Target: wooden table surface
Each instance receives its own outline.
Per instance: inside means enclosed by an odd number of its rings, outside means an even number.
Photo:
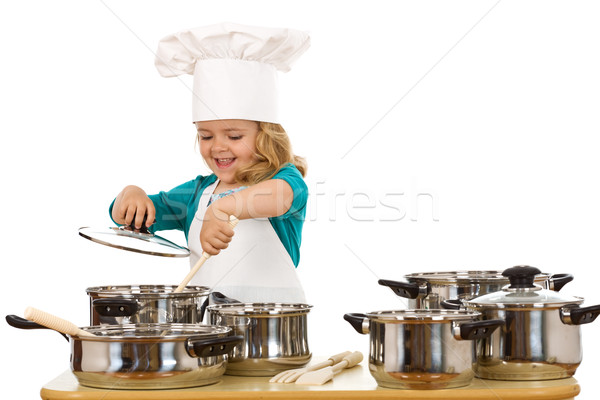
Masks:
[[[68,370],[41,388],[41,398],[47,400],[169,400],[244,399],[259,399],[292,400],[309,398],[318,399],[415,399],[453,399],[534,400],[558,400],[573,399],[580,393],[580,386],[574,378],[545,381],[527,382],[512,382],[475,379],[470,386],[461,388],[437,390],[413,390],[391,389],[379,387],[369,372],[367,362],[362,363],[335,376],[334,380],[322,385],[271,384],[268,377],[238,377],[225,375],[219,383],[201,387],[171,390],[111,390],[90,388],[78,385],[76,377]]]

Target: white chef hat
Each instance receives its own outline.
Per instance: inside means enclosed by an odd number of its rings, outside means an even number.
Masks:
[[[166,37],[159,42],[155,64],[162,77],[172,77],[184,74],[194,75],[192,115],[194,121],[201,121],[227,119],[242,119],[278,123],[277,71],[286,72],[290,70],[291,64],[305,52],[310,45],[310,36],[305,32],[289,29],[256,27],[230,23],[223,23],[215,25],[195,28],[182,31]]]

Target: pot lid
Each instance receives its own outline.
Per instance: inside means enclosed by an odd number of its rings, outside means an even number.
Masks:
[[[555,306],[563,306],[569,304],[581,304],[584,300],[578,297],[568,296],[555,291],[543,289],[541,286],[534,284],[535,276],[540,273],[539,269],[529,266],[516,266],[503,271],[502,275],[509,279],[510,284],[503,287],[502,290],[484,295],[465,302],[468,307],[489,307],[489,306],[501,308],[509,306],[524,307],[537,307],[541,308]]]
[[[223,326],[177,323],[140,323],[136,324],[108,325],[98,325],[80,328],[92,334],[95,336],[80,336],[79,338],[83,340],[118,341],[141,341],[156,340],[161,341],[184,340],[191,336],[199,336],[206,339],[230,335],[232,328]]]
[[[104,229],[96,229],[88,227],[83,227],[79,229],[79,235],[91,241],[115,248],[151,255],[169,257],[187,257],[190,253],[189,249],[183,247],[150,232],[144,228],[140,230],[133,229],[129,226],[118,226]]]
[[[417,281],[421,280],[426,281],[432,284],[467,284],[496,283],[500,284],[508,282],[508,278],[503,275],[503,271],[499,270],[458,270],[454,271],[445,271],[410,273],[403,277],[409,281]],[[552,274],[546,273],[540,273],[535,276],[535,282],[543,282],[549,279]]]
[[[440,322],[458,320],[473,320],[478,318],[481,314],[478,312],[466,310],[423,309],[411,309],[409,310],[400,310],[378,311],[367,313],[365,314],[369,319],[382,322],[399,321],[427,321],[432,322],[436,321]]]

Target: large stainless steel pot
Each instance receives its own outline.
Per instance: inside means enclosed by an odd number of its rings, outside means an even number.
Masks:
[[[310,360],[312,355],[309,349],[307,334],[307,316],[312,306],[304,304],[268,303],[232,303],[230,304],[214,304],[207,307],[208,320],[210,324],[230,327],[235,335],[240,335],[244,337],[243,342],[234,348],[230,355],[226,374],[232,375],[255,376],[272,376],[283,370],[302,366],[307,364]]]
[[[202,286],[186,286],[182,292],[174,293],[178,285],[117,285],[115,286],[103,286],[86,288],[86,292],[90,298],[90,325],[106,324],[110,325],[136,323],[202,323],[203,315],[210,289]]]
[[[502,275],[502,271],[485,270],[479,271],[468,271],[426,272],[403,275],[406,282],[380,279],[378,284],[390,287],[397,295],[408,299],[407,309],[441,309],[441,301],[455,299],[468,300],[489,293],[496,292],[509,283],[508,278]],[[550,290],[559,291],[564,285],[573,280],[573,276],[569,274],[556,274],[540,273],[534,277],[536,283]]]
[[[385,387],[405,389],[445,389],[469,385],[473,377],[474,344],[472,340],[489,336],[504,321],[480,321],[481,313],[462,310],[415,310],[378,311],[365,314],[347,314],[343,317],[354,326],[356,331],[362,334],[370,333],[369,370],[379,385]]]
[[[505,270],[504,274],[511,282],[500,291],[465,301],[464,304],[468,310],[481,312],[484,319],[502,319],[506,324],[487,338],[480,340],[478,354],[474,370],[477,376],[483,378],[505,380],[543,380],[569,377],[573,375],[582,360],[582,349],[580,325],[594,321],[600,312],[600,305],[580,308],[584,298],[567,296],[548,290],[534,284],[534,276],[540,272],[536,267],[520,266]]]
[[[99,388],[116,389],[155,389],[178,388],[201,386],[218,382],[226,369],[227,353],[243,339],[238,336],[231,336],[231,329],[217,326],[182,324],[129,324],[125,325],[82,327],[83,330],[96,335],[92,337],[67,335],[71,346],[71,370],[81,385]],[[19,328],[30,329],[45,328],[35,323],[15,316],[6,316],[9,324]]]

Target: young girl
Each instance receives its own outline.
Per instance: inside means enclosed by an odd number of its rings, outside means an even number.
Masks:
[[[159,44],[156,65],[163,76],[175,76],[185,72],[194,74],[193,118],[201,155],[213,174],[206,176],[199,176],[169,191],[149,196],[138,186],[126,186],[110,207],[111,218],[118,224],[133,224],[140,229],[144,219],[151,232],[176,228],[185,232],[191,252],[190,262],[193,266],[204,250],[211,256],[189,284],[206,286],[243,302],[305,302],[304,294],[295,270],[300,258],[299,250],[308,194],[304,179],[306,165],[303,159],[294,155],[286,132],[278,122],[276,104],[276,70],[289,71],[289,64],[308,48],[309,38],[304,32],[281,29],[258,28],[232,24],[222,24],[209,27],[191,29],[165,38]],[[240,220],[234,231],[227,222],[232,215]]]

